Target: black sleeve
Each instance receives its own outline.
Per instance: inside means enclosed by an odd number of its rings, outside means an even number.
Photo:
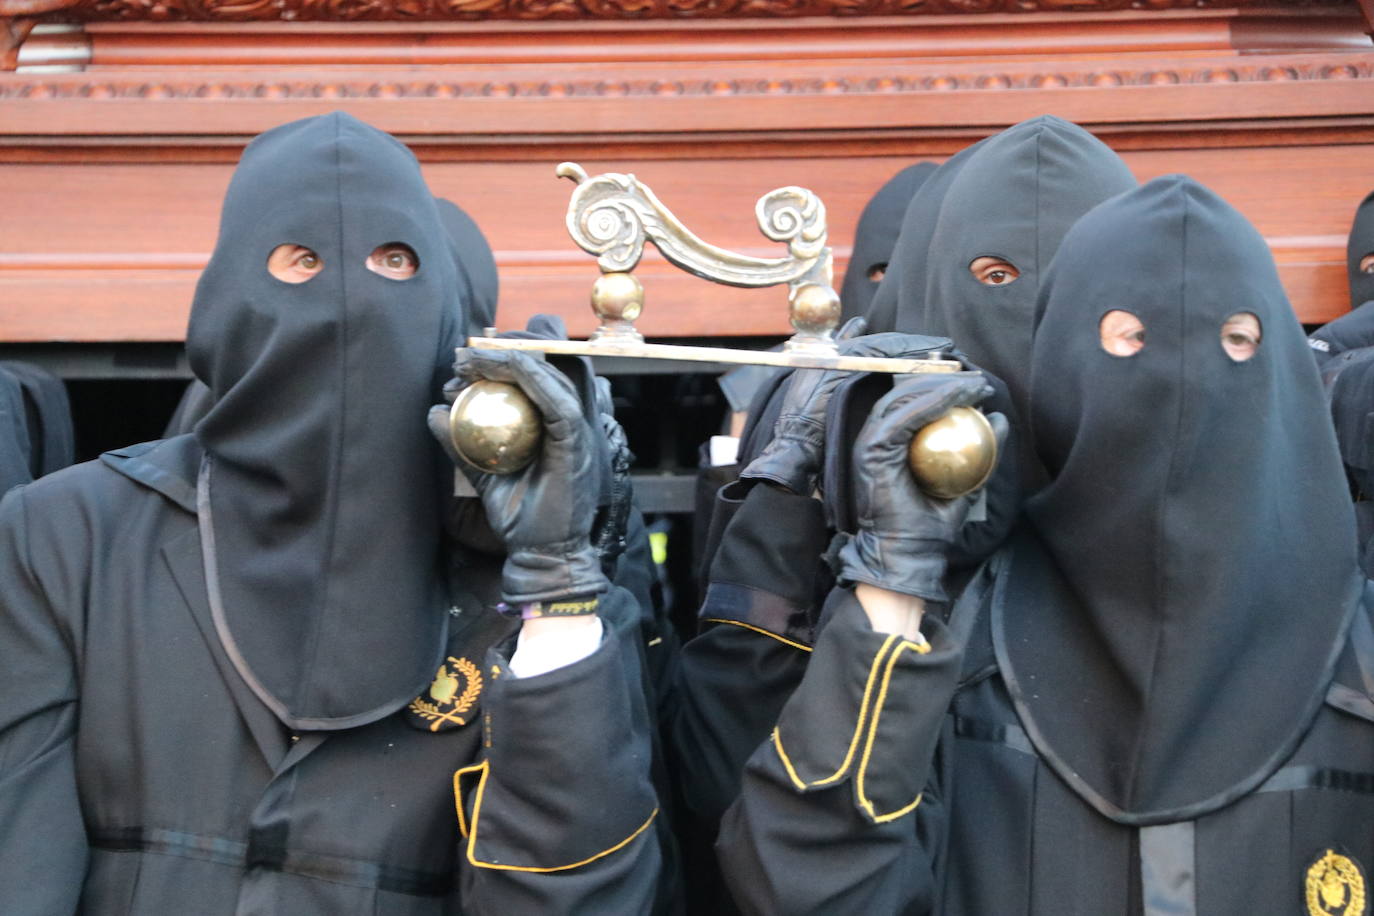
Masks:
[[[818,640],[810,666],[770,736],[748,761],[739,798],[722,821],[717,850],[722,870],[737,904],[748,914],[932,913],[935,866],[945,824],[939,789],[932,778],[932,762],[960,668],[960,651],[936,615],[926,615],[922,628],[930,646],[873,631],[851,591],[836,588],[827,607],[828,624]]]
[[[783,705],[801,678],[811,651],[815,575],[827,542],[820,503],[764,484],[752,487],[724,536],[699,615],[702,631],[683,648],[677,690],[679,702],[672,726],[673,760],[686,808],[696,817],[713,826],[736,795],[744,762],[772,728]]]
[[[592,656],[533,678],[514,678],[498,650],[488,653],[489,688],[485,697],[483,759],[455,774],[462,835],[463,897],[466,910],[476,914],[644,914],[653,910],[660,870],[660,849],[655,825],[660,813],[651,777],[650,716],[638,659],[638,610],[630,594],[614,586],[600,598],[605,637]]]
[[[6,916],[52,916],[75,913],[87,867],[88,847],[75,783],[74,742],[77,715],[78,677],[70,627],[63,625],[33,567],[24,505],[25,491],[20,487],[0,501],[0,826],[0,886]]]

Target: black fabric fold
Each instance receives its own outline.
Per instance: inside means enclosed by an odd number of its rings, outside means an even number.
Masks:
[[[919,162],[904,168],[886,182],[867,203],[860,215],[850,256],[839,291],[842,308],[841,324],[851,318],[867,314],[880,281],[872,278],[875,272],[886,274],[907,208],[915,194],[938,167],[935,162]]]
[[[1293,752],[1323,702],[1364,587],[1354,557],[1353,518],[1316,368],[1262,236],[1230,206],[1188,178],[1171,175],[1101,204],[1069,230],[1041,291],[1031,374],[1032,430],[1051,482],[1028,502],[1024,525],[994,593],[992,626],[998,661],[1019,716],[1036,747],[1065,782],[1101,813],[1123,824],[1144,825],[1194,818],[1227,804],[1259,785]],[[1130,356],[1112,355],[1099,341],[1099,321],[1110,308],[1130,311],[1146,327],[1144,347]],[[1263,336],[1252,357],[1237,362],[1223,349],[1222,326],[1237,311],[1257,315]]]
[[[23,395],[30,442],[30,472],[35,479],[70,465],[75,459],[75,436],[66,386],[60,378],[37,366],[17,361],[0,362],[0,368],[10,373],[19,384]]]
[[[651,745],[641,681],[626,674],[639,671],[636,663],[624,661],[638,628],[608,624],[602,645],[588,658],[532,678],[513,677],[498,646],[487,653],[488,680],[484,700],[485,760],[456,777],[464,819],[468,863],[481,868],[545,871],[568,871],[623,850],[638,840],[653,842],[651,827],[659,805],[648,777]],[[579,729],[563,728],[569,709],[596,711],[578,716]],[[612,592],[606,600],[629,600],[624,592]]]
[[[752,486],[731,520],[726,534],[733,548],[716,555],[711,570],[711,582],[743,585],[776,595],[796,606],[816,606],[816,595],[829,589],[819,562],[829,543],[821,502],[808,496],[799,496],[766,484]],[[816,569],[816,575],[797,575],[797,569]]]
[[[197,287],[187,338],[190,366],[211,391],[213,404],[194,430],[211,461],[210,497],[225,629],[237,650],[230,655],[260,698],[291,727],[338,728],[378,718],[416,695],[434,671],[447,609],[440,567],[439,482],[446,460],[427,430],[426,415],[447,375],[464,323],[451,247],[413,154],[395,139],[342,113],[292,123],[267,132],[249,144],[227,191],[216,249]],[[268,255],[283,243],[315,251],[323,267],[305,283],[285,283],[267,272]],[[390,242],[410,247],[419,265],[410,279],[396,280],[367,269],[369,255]]]
[[[958,675],[962,652],[936,617],[928,614],[921,627],[928,644],[873,631],[853,593],[839,588],[832,593],[825,612],[828,621],[803,680],[783,711],[771,740],[795,791],[805,793],[845,785],[851,786],[855,806],[871,823],[889,823],[914,811],[930,773],[931,753],[946,713],[946,705],[930,698],[952,695]]]

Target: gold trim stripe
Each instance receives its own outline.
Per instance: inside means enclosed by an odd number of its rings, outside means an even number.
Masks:
[[[649,828],[659,814],[659,808],[655,807],[646,821],[628,836],[614,845],[578,862],[555,866],[530,866],[508,865],[484,861],[477,858],[475,848],[479,826],[480,812],[487,778],[490,772],[490,760],[484,760],[478,764],[463,768],[455,772],[455,795],[458,811],[460,832],[468,839],[466,857],[474,867],[533,873],[549,873],[570,870],[584,866],[624,848]],[[470,833],[466,828],[460,782],[460,776],[479,771],[481,775],[476,792]]]
[[[838,770],[830,776],[809,784],[798,775],[783,746],[779,728],[775,727],[772,733],[772,742],[788,774],[797,788],[802,791],[835,782],[842,778],[849,769],[862,738],[865,722],[870,706],[870,699],[879,668],[889,650],[900,637],[896,635],[889,635],[876,654],[871,664],[854,731],[847,753]]]
[[[761,634],[784,644],[808,653],[813,652],[813,648],[804,644],[786,638],[762,628],[735,620],[720,618],[703,618],[702,623],[710,623],[723,624],[735,626]]]
[[[929,644],[903,640],[889,657],[874,708],[866,743],[856,776],[856,796],[859,803],[876,823],[886,823],[897,819],[914,810],[922,801],[922,794],[918,794],[912,802],[892,812],[878,815],[872,802],[866,795],[864,788],[865,777],[876,738],[881,712],[885,702],[893,670],[898,659],[903,652],[909,649],[923,655],[932,651]]]

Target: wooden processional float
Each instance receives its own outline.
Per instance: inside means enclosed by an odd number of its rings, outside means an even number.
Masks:
[[[499,338],[494,327],[467,341],[469,348],[536,351],[545,354],[817,369],[899,374],[964,371],[960,361],[935,353],[919,358],[881,358],[840,355],[834,335],[840,316],[840,300],[832,286],[833,269],[823,202],[810,190],[786,186],[763,195],[754,207],[759,227],[770,240],[788,244],[788,255],[771,259],[751,257],[713,246],[698,238],[633,175],[607,173],[591,177],[576,163],[564,162],[555,173],[576,183],[565,221],[574,242],[597,258],[602,274],[593,285],[590,303],[601,324],[587,341]],[[796,331],[779,352],[647,343],[633,324],[643,310],[644,290],[632,271],[641,259],[646,241],[653,243],[670,263],[702,279],[738,287],[757,288],[788,284],[790,321]],[[517,472],[534,459],[543,429],[537,409],[516,385],[491,380],[475,383],[461,391],[450,412],[450,435],[460,457],[479,471],[501,474]],[[979,489],[987,480],[996,464],[997,446],[991,426],[979,410],[960,407],[926,426],[912,439],[908,462],[921,488],[934,497],[951,498]]]

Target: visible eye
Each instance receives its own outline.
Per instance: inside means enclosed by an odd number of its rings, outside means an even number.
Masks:
[[[1359,264],[1359,271],[1366,274],[1374,274],[1374,251],[1363,256]]]
[[[323,261],[317,253],[311,249],[297,244],[288,243],[277,246],[269,255],[267,265],[268,272],[277,279],[287,283],[297,284],[307,282],[322,271],[324,266]]]
[[[1258,350],[1262,337],[1261,325],[1257,316],[1248,312],[1239,312],[1228,317],[1223,324],[1221,330],[1221,344],[1227,355],[1235,362],[1243,362],[1253,357]]]
[[[393,242],[378,246],[367,258],[366,267],[373,272],[389,279],[398,280],[405,280],[415,275],[419,267],[419,259],[411,248],[403,243]]]
[[[981,283],[991,286],[1005,286],[1015,281],[1021,275],[1017,267],[1008,261],[994,256],[980,256],[969,263],[970,273]]]
[[[1102,317],[1099,324],[1100,342],[1103,349],[1111,355],[1122,357],[1131,357],[1145,346],[1145,327],[1137,316],[1124,310],[1111,310]]]
[[[867,272],[867,276],[870,281],[879,282],[884,278],[888,263],[880,263],[871,266]]]

